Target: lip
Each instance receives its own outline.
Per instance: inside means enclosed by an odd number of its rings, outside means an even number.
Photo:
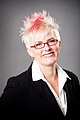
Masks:
[[[43,54],[44,57],[50,57],[54,56],[54,52],[51,52]]]

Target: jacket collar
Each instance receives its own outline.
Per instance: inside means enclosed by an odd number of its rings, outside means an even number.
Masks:
[[[44,77],[44,76],[39,67],[36,61],[34,59],[32,66],[32,78],[34,82],[37,81],[39,81],[41,79],[47,83],[47,81]],[[67,80],[67,78],[71,79],[65,71],[57,64],[58,73],[59,85],[59,91],[61,92],[62,89],[64,85]]]

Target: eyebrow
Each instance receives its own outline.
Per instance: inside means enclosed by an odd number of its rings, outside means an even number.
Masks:
[[[48,41],[52,39],[54,39],[56,38],[52,37],[47,40]],[[34,43],[42,42],[44,41],[37,41]]]

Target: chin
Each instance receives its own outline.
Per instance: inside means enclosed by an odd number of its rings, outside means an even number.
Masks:
[[[44,63],[44,65],[48,66],[52,66],[53,65],[56,63],[56,60],[52,61],[47,61],[47,59]]]

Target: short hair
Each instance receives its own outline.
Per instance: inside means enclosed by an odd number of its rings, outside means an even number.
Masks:
[[[60,28],[58,24],[53,20],[55,19],[48,14],[50,13],[48,13],[44,10],[41,12],[35,12],[31,15],[31,19],[28,15],[28,17],[25,17],[24,23],[24,27],[22,28],[20,28],[20,34],[22,41],[26,46],[26,48],[29,48],[30,46],[30,41],[38,39],[40,40],[46,35],[50,32],[53,32],[55,36],[56,37],[57,37],[60,42],[59,28]]]

